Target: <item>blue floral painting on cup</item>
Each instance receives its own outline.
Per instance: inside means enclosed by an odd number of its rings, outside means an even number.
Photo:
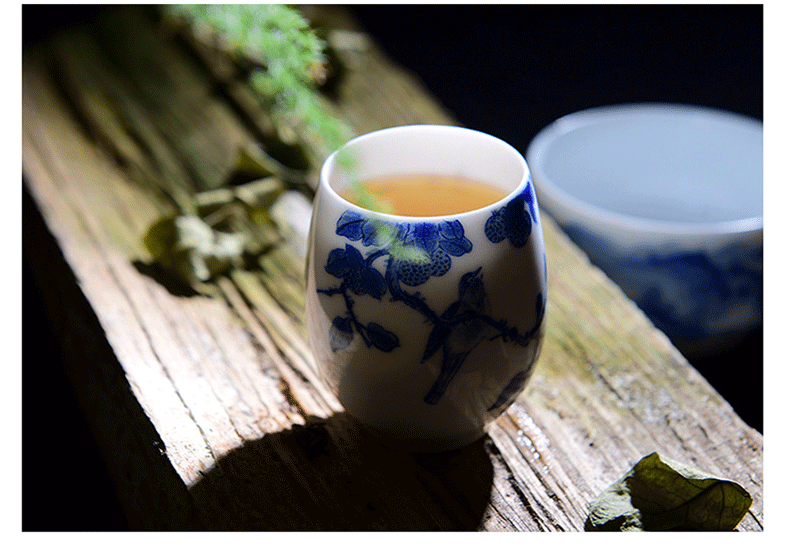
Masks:
[[[425,361],[441,354],[441,370],[423,399],[432,406],[440,401],[469,354],[483,341],[502,340],[526,347],[538,334],[545,312],[545,295],[538,292],[535,302],[537,315],[534,327],[521,334],[506,321],[493,318],[484,282],[482,268],[467,272],[460,277],[457,287],[458,298],[439,314],[428,304],[418,287],[432,278],[443,278],[451,268],[453,260],[471,252],[474,247],[459,219],[452,219],[439,222],[410,222],[390,223],[369,218],[355,211],[346,210],[337,221],[336,234],[365,247],[364,253],[352,243],[330,251],[324,271],[340,280],[337,286],[317,291],[331,297],[339,294],[344,299],[345,311],[334,317],[330,331],[330,345],[336,351],[349,347],[356,333],[367,347],[389,352],[400,346],[399,337],[379,322],[362,323],[355,314],[355,297],[366,295],[380,301],[400,302],[422,315],[432,327],[421,360]],[[485,225],[484,232],[488,241],[519,249],[526,244],[533,226],[537,222],[531,186],[527,185],[523,192],[499,209],[493,210]],[[526,370],[515,375],[488,410],[497,411],[507,404],[523,387],[528,375]],[[373,265],[380,258],[386,262]]]

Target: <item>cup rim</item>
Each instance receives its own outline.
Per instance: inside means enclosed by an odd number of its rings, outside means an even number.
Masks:
[[[335,200],[346,206],[346,209],[353,210],[383,220],[440,222],[449,218],[467,217],[483,212],[487,212],[505,205],[520,193],[527,183],[532,183],[532,176],[525,157],[511,145],[503,140],[485,132],[454,125],[422,124],[388,127],[356,136],[327,157],[322,166],[319,175],[319,186]],[[329,182],[329,174],[334,168],[336,158],[340,151],[362,141],[367,140],[376,135],[412,132],[416,130],[447,133],[470,136],[476,139],[496,144],[512,154],[514,159],[521,169],[521,177],[518,182],[509,193],[495,202],[474,210],[433,216],[416,216],[400,215],[371,210],[360,206],[342,197]]]
[[[543,150],[556,139],[572,130],[603,120],[613,120],[624,115],[653,112],[660,113],[672,112],[702,115],[718,120],[725,119],[762,128],[762,123],[756,119],[723,110],[694,105],[663,103],[635,103],[590,108],[571,113],[556,120],[537,133],[528,146],[526,156],[534,177],[539,183],[535,188],[539,198],[543,197],[546,206],[560,206],[563,211],[573,213],[580,218],[593,221],[631,231],[660,233],[673,236],[741,235],[763,230],[763,215],[711,222],[671,221],[635,216],[601,207],[576,197],[559,186],[545,173],[541,159]]]

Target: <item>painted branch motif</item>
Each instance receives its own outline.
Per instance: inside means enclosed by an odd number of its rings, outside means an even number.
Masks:
[[[366,346],[389,352],[400,345],[399,337],[377,322],[364,323],[357,318],[354,308],[355,296],[368,295],[377,300],[383,300],[389,293],[389,301],[402,303],[424,316],[432,328],[420,362],[426,361],[441,352],[442,358],[440,374],[423,399],[431,405],[438,403],[470,353],[482,342],[499,339],[525,347],[537,336],[545,311],[545,294],[538,293],[536,299],[537,320],[534,327],[522,334],[506,321],[492,318],[483,278],[482,267],[466,273],[458,280],[458,299],[439,315],[430,307],[416,288],[430,279],[443,277],[450,269],[453,257],[460,257],[472,251],[473,245],[465,235],[464,227],[459,220],[447,220],[437,224],[428,222],[391,224],[384,232],[377,232],[380,222],[375,222],[354,211],[344,211],[337,222],[336,234],[370,248],[365,255],[350,243],[329,253],[325,271],[341,281],[336,287],[318,290],[319,294],[343,296],[346,312],[335,317],[330,330],[330,344],[334,351],[348,348],[356,332]],[[536,215],[531,189],[528,185],[523,193],[498,210],[493,211],[485,226],[486,237],[494,244],[508,239],[512,247],[521,248],[527,243]],[[519,373],[507,384],[488,411],[497,410],[521,389],[528,375],[527,369]],[[415,247],[425,254],[416,259],[394,255],[391,250],[395,242],[400,246]],[[380,258],[386,259],[383,273],[372,264]]]

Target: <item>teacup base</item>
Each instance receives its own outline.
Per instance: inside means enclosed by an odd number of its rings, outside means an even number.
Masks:
[[[406,430],[396,433],[362,421],[348,413],[369,438],[389,448],[414,453],[440,453],[458,450],[468,446],[483,438],[486,434],[486,428],[480,429],[464,434],[438,437],[422,438],[412,435]]]

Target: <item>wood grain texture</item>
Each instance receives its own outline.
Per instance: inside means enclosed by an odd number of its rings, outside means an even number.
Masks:
[[[153,221],[189,203],[190,194],[222,186],[239,148],[258,141],[272,129],[243,83],[230,80],[220,54],[196,51],[187,41],[168,33],[137,8],[112,10],[95,28],[71,30],[23,57],[23,171],[29,190],[53,238],[49,251],[42,250],[37,270],[69,345],[69,372],[96,434],[132,528],[331,530],[583,530],[588,503],[645,455],[655,452],[741,483],[755,499],[739,530],[762,530],[763,436],[746,425],[650,322],[543,214],[549,273],[546,337],[537,369],[526,391],[491,427],[486,438],[460,451],[439,455],[417,455],[396,451],[367,437],[317,378],[304,327],[302,260],[286,240],[267,253],[258,271],[236,269],[219,278],[204,294],[197,295],[165,279],[152,264],[140,239]],[[402,123],[454,123],[413,77],[393,65],[339,10],[305,7],[312,19],[346,31],[334,35],[347,70],[336,97],[325,101],[359,133]],[[320,146],[315,146],[311,158],[321,159]]]

